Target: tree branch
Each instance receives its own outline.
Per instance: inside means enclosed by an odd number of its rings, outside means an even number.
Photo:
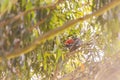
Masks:
[[[53,37],[66,29],[67,29],[73,25],[80,21],[83,21],[93,17],[93,16],[97,16],[96,17],[101,15],[105,12],[111,9],[112,8],[113,8],[118,5],[120,4],[120,0],[113,0],[113,1],[106,5],[100,9],[93,13],[80,18],[73,20],[69,21],[62,26],[57,28],[53,30],[51,30],[42,36],[37,39],[30,45],[23,49],[15,50],[14,52],[10,53],[7,54],[6,57],[8,59],[14,58],[19,56],[23,54],[27,54],[29,52],[33,50],[39,45],[43,42],[51,37]],[[0,61],[2,61],[2,57],[0,57]]]

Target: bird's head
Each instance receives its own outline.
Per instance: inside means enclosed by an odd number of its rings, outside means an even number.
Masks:
[[[74,39],[70,38],[71,39],[67,39],[64,44],[66,44],[64,45],[68,48],[70,48],[74,42]]]

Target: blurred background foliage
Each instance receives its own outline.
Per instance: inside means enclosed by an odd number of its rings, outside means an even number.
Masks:
[[[53,80],[61,78],[65,75],[70,73],[76,69],[80,66],[82,70],[83,63],[85,67],[84,71],[80,72],[79,76],[74,75],[74,79],[71,80],[78,80],[86,78],[86,80],[94,80],[95,75],[97,71],[95,66],[105,57],[107,57],[114,53],[118,52],[119,51],[120,43],[120,6],[118,6],[106,12],[102,15],[98,17],[94,17],[81,22],[79,22],[74,25],[66,30],[61,32],[57,35],[53,37],[52,35],[49,39],[48,39],[39,45],[37,45],[37,48],[27,54],[14,58],[10,59],[8,59],[4,56],[15,51],[26,47],[33,43],[36,39],[40,37],[49,31],[61,26],[66,23],[70,21],[86,15],[96,11],[98,10],[105,5],[111,2],[113,0],[0,0],[0,55],[2,59],[1,63],[0,64],[0,80]],[[69,50],[65,47],[64,43],[64,41],[71,37],[77,37],[81,39],[84,43],[89,43],[89,45],[86,45],[82,46],[80,51],[76,52],[74,52],[78,54],[74,54],[70,57],[65,56],[69,54]],[[65,79],[68,80],[70,79]]]

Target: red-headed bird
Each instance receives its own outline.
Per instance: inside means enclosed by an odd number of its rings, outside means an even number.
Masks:
[[[72,38],[65,41],[65,45],[68,49],[69,47],[70,52],[75,50],[80,47],[80,46],[83,42],[78,38]]]

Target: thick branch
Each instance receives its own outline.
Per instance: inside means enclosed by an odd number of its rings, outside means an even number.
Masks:
[[[62,26],[48,32],[34,41],[31,45],[27,46],[26,48],[17,50],[11,53],[7,53],[9,54],[5,56],[7,57],[5,58],[9,59],[17,57],[23,54],[27,54],[29,52],[33,50],[39,45],[47,39],[54,36],[63,31],[66,29],[67,29],[73,25],[80,21],[83,21],[88,19],[94,16],[99,16],[103,14],[103,13],[120,4],[120,0],[113,0],[112,2],[106,5],[97,11],[91,14],[84,16],[84,17],[69,21]],[[2,60],[1,56],[0,58],[0,62]]]

